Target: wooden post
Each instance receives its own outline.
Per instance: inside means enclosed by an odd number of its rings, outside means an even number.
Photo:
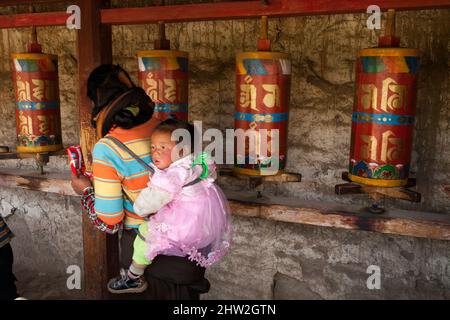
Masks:
[[[80,142],[88,170],[91,170],[92,156],[92,149],[97,140],[95,130],[91,127],[90,118],[92,107],[91,103],[87,96],[87,80],[91,71],[101,63],[112,63],[112,45],[111,26],[100,25],[100,9],[109,6],[109,1],[95,0],[78,0],[81,11],[81,28],[78,32],[77,37],[78,59],[79,89],[80,127]],[[88,219],[86,214],[83,214],[83,236],[84,258],[84,288],[87,299],[101,299],[109,296],[106,286],[108,280],[119,271],[118,256],[118,237],[104,234],[94,228]]]

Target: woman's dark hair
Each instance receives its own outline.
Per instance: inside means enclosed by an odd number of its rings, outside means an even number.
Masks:
[[[125,129],[130,129],[146,122],[153,116],[154,104],[142,88],[138,87],[130,89],[115,99],[111,104],[111,108],[105,118],[102,129],[103,137],[107,134],[114,124]]]
[[[108,64],[104,64],[94,69],[89,76],[87,84],[87,95],[93,101],[94,105],[92,112],[92,125],[96,127],[96,116],[107,106],[112,106],[108,112],[102,125],[102,135],[105,136],[114,124],[125,129],[130,129],[147,121],[153,116],[154,104],[146,94],[143,89],[135,86],[127,72],[118,65]]]
[[[127,72],[118,65],[108,64],[103,64],[94,69],[89,75],[87,83],[87,96],[94,102],[94,108],[92,112],[94,118],[101,110],[104,107],[108,104],[115,98],[135,86]]]
[[[135,123],[136,118],[133,113],[127,110],[122,110],[113,116],[112,122],[118,126],[125,129],[129,129],[133,127]]]
[[[191,152],[194,152],[194,145],[195,141],[194,139],[196,130],[194,126],[191,124],[189,122],[177,119],[172,116],[168,119],[162,122],[157,126],[156,127],[153,132],[165,132],[171,134],[176,130],[179,129],[184,129],[188,131],[190,135],[191,145]],[[181,138],[177,142],[181,142]]]

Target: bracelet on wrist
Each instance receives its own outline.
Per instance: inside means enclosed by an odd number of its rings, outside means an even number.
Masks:
[[[89,187],[84,188],[82,192],[82,196],[87,196],[94,192],[94,188],[91,186],[87,186]]]

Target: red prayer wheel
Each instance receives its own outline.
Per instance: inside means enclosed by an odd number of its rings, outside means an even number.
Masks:
[[[258,44],[259,52],[246,52],[238,54],[236,60],[236,92],[235,115],[235,130],[241,129],[245,132],[250,129],[254,129],[253,148],[250,143],[251,139],[246,139],[244,148],[236,151],[236,161],[234,169],[236,173],[254,176],[274,175],[285,169],[287,148],[286,149],[289,109],[291,71],[290,54],[270,51],[270,43],[267,39],[267,19],[263,17],[263,35]],[[272,150],[273,146],[277,146],[278,152]]]
[[[419,54],[418,49],[398,48],[399,39],[394,37],[392,30],[385,36],[380,38],[379,47],[361,50],[358,55],[356,69],[356,92],[352,118],[352,129],[349,171],[349,179],[355,182],[367,185],[383,187],[399,187],[407,184],[410,166],[413,135],[416,107],[417,81],[417,75],[419,68]],[[393,28],[392,15],[389,24]]]
[[[16,53],[12,54],[12,60],[13,80],[17,105],[16,110],[17,151],[24,153],[33,153],[57,151],[63,148],[62,141],[60,108],[58,78],[58,63],[56,55],[40,53],[40,46],[36,43],[29,45],[29,53]]]
[[[165,31],[164,24],[160,22],[159,26],[160,38],[155,41],[155,50],[139,51],[137,53],[139,70],[138,74],[140,85],[155,104],[155,115],[158,119],[163,120],[167,119],[170,115],[174,115],[177,119],[188,120],[188,53],[183,51],[170,50],[170,42],[165,37]]]

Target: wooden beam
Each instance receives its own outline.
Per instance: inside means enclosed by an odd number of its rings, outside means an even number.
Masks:
[[[11,152],[3,152],[5,153],[0,152],[0,160],[5,159],[24,159],[35,158],[35,159],[39,156],[39,152],[38,154],[34,153],[18,153],[15,151]],[[56,156],[63,155],[67,154],[67,153],[65,149],[66,147],[62,148],[64,149],[54,152],[46,152],[50,156]],[[41,154],[45,154],[46,153],[41,153]]]
[[[61,194],[59,195],[74,196],[78,196],[73,190],[70,183],[70,172],[54,173],[49,173],[41,174],[36,171],[17,169],[2,169],[0,172],[0,186],[10,188],[20,188],[29,190]]]
[[[433,9],[450,8],[450,0],[410,0],[406,1],[392,0],[381,0],[377,1],[369,0],[360,0],[356,1],[352,0],[318,0],[314,1],[302,0],[281,0],[284,10],[289,11],[293,11],[299,14],[336,14],[361,12],[367,12],[367,8],[372,5],[378,5],[383,12],[389,9],[394,9],[398,11],[409,10]]]
[[[281,172],[276,175],[268,176],[251,176],[239,174],[235,172],[232,168],[228,167],[222,167],[218,169],[219,175],[223,176],[227,176],[237,178],[241,180],[248,180],[253,178],[260,179],[265,182],[283,183],[292,182],[301,182],[301,174],[297,173]]]
[[[41,26],[61,26],[66,25],[67,18],[71,15],[64,12],[43,12],[41,13],[29,13],[9,15],[0,15],[0,28],[16,28],[20,27]]]
[[[362,12],[366,12],[368,6],[374,4],[372,0],[317,0],[313,1],[307,0],[273,0],[266,4],[262,1],[250,1],[206,3],[179,5],[145,7],[141,8],[125,8],[101,9],[101,21],[105,24],[136,24],[157,23],[158,21],[173,22],[197,21],[204,20],[253,18],[265,15],[270,16],[318,15],[331,14],[338,14]],[[400,10],[410,10],[425,9],[446,8],[450,8],[450,0],[416,0],[412,1],[384,0],[379,0],[375,3],[383,10],[390,8]]]
[[[450,240],[450,215],[415,211],[392,209],[387,208],[385,213],[377,215],[371,214],[359,206],[313,201],[304,201],[292,198],[274,197],[267,197],[257,198],[254,194],[228,191],[226,194],[229,200],[232,214],[237,216],[261,218],[276,221],[352,230],[370,231],[380,233],[419,237],[442,240]],[[42,176],[34,172],[25,172],[21,170],[12,171],[3,169],[0,173],[0,187],[17,188],[55,193],[65,195],[74,195],[69,178],[71,172],[59,173],[52,173]]]
[[[100,19],[100,8],[109,5],[109,1],[89,0],[80,0],[78,4],[81,10],[81,28],[77,34],[78,61],[79,107],[81,128],[80,129],[80,142],[88,171],[91,167],[93,145],[97,142],[96,135],[90,123],[91,103],[87,96],[87,80],[90,73],[94,68],[103,63],[112,63],[112,49],[111,26],[101,26]],[[83,214],[84,271],[85,279],[84,287],[87,299],[99,299],[109,297],[106,287],[108,280],[117,274],[119,269],[118,258],[118,237],[106,235],[93,228],[86,214]]]
[[[28,5],[43,4],[54,3],[63,2],[67,2],[67,0],[22,0],[18,1],[10,0],[0,0],[0,6],[9,6]]]
[[[163,20],[167,22],[175,22],[236,19],[247,18],[256,18],[264,15],[275,17],[303,15],[318,15],[366,12],[368,6],[372,4],[373,0],[362,0],[358,1],[350,0],[318,0],[314,1],[306,0],[273,0],[266,4],[261,0],[250,1],[207,3],[179,5],[129,8],[101,9],[101,22],[105,24],[137,24],[156,23]],[[65,12],[42,12],[40,13],[29,13],[0,16],[0,28],[11,28],[37,26],[64,26],[69,15]],[[387,0],[380,0],[376,3],[383,10],[390,8],[398,10],[439,9],[450,7],[450,0],[419,0],[409,1]],[[8,5],[13,1],[5,1],[3,5]],[[42,0],[42,2],[59,2],[57,1],[48,1]],[[26,1],[21,4],[32,2]]]
[[[358,206],[312,201],[303,201],[290,198],[274,197],[257,198],[251,195],[245,197],[242,192],[225,192],[230,202],[231,211],[235,215],[260,218],[283,222],[304,224],[327,227],[366,231],[443,240],[450,240],[450,215],[393,209],[386,209],[385,213],[377,215],[372,214]]]

